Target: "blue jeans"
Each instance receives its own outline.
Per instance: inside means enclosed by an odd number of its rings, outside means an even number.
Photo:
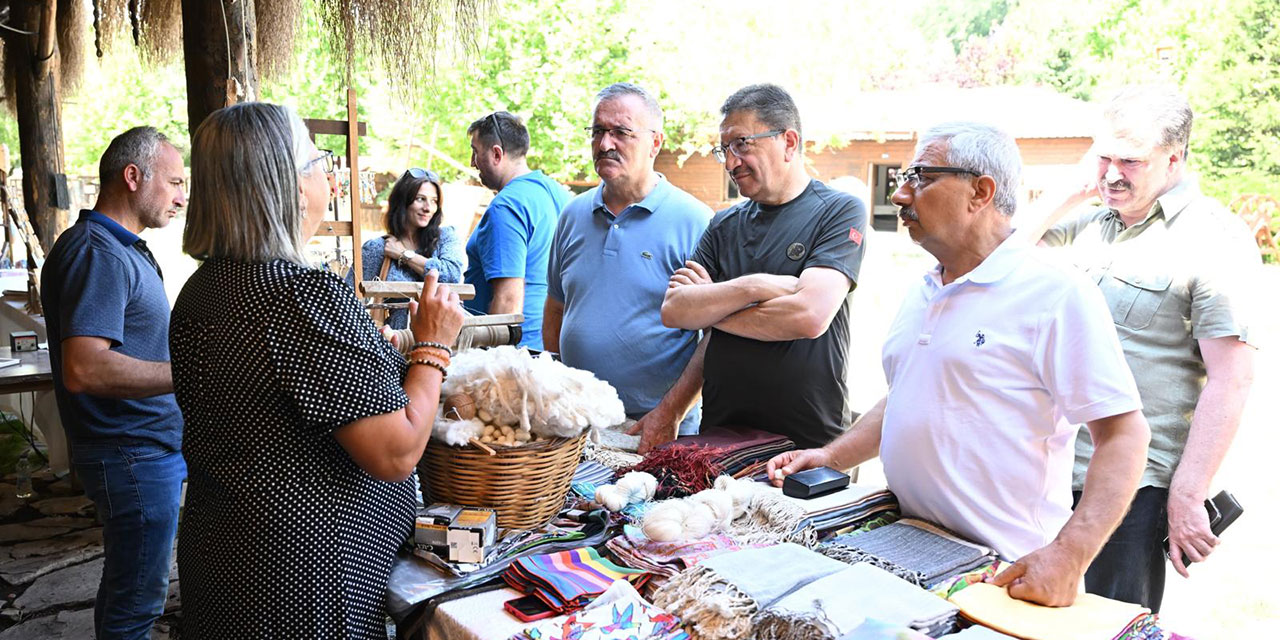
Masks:
[[[162,613],[167,594],[172,549],[177,528],[182,483],[186,476],[186,465],[182,454],[157,445],[110,446],[106,445],[73,445],[73,457],[75,469],[104,526],[104,568],[96,599],[94,621],[97,640],[148,639],[154,622]]]
[[[1125,517],[1089,567],[1085,576],[1086,592],[1144,606],[1156,613],[1160,611],[1165,583],[1166,561],[1163,541],[1167,535],[1167,489],[1151,486],[1146,486],[1139,489]],[[1075,501],[1079,500],[1080,492],[1075,492]]]

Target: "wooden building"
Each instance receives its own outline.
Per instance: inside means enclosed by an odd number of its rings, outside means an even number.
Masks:
[[[799,99],[810,172],[815,178],[856,194],[872,205],[876,230],[897,230],[896,207],[889,201],[897,171],[910,163],[919,133],[939,122],[950,120],[977,120],[998,124],[1016,138],[1024,163],[1020,200],[1033,201],[1042,191],[1073,182],[1081,175],[1077,166],[1092,144],[1091,131],[1100,112],[1098,106],[1039,87],[996,87],[965,89],[928,85],[917,90],[862,93],[856,104],[843,106]],[[656,169],[671,181],[718,211],[739,199],[735,186],[719,162],[710,154],[695,154],[681,161],[678,154],[665,150],[656,159]]]

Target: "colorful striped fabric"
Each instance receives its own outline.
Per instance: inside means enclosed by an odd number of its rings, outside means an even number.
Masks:
[[[525,593],[534,595],[558,613],[565,613],[577,610],[605,591],[616,580],[627,580],[637,587],[641,586],[650,576],[643,570],[621,567],[601,557],[594,548],[585,547],[577,549],[520,558],[513,562],[503,574],[503,579],[513,588]]]

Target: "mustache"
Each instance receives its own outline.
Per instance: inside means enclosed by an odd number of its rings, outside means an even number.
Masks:
[[[605,150],[607,151],[602,151],[596,154],[594,160],[599,161],[603,159],[607,159],[617,161],[621,161],[621,157],[616,150]]]
[[[900,207],[898,216],[906,221],[917,222],[920,220],[918,216],[911,207]]]
[[[1113,182],[1106,181],[1102,182],[1104,187],[1110,189],[1122,189],[1127,190],[1131,188],[1131,183],[1126,180],[1121,179]]]

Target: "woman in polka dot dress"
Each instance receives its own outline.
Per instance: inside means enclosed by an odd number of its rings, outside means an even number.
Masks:
[[[184,235],[184,251],[204,261],[184,286],[173,310],[170,334],[175,392],[185,420],[184,454],[189,467],[188,490],[179,532],[178,555],[185,638],[385,638],[384,595],[395,550],[411,533],[414,511],[413,469],[427,445],[448,351],[425,345],[411,354],[412,367],[382,337],[347,285],[331,273],[308,267],[302,248],[319,225],[332,194],[332,156],[317,151],[298,115],[281,106],[248,102],[216,111],[197,129],[192,150],[192,193]],[[426,275],[421,302],[410,310],[414,338],[424,343],[453,344],[463,316],[456,295],[436,286],[437,275]]]

